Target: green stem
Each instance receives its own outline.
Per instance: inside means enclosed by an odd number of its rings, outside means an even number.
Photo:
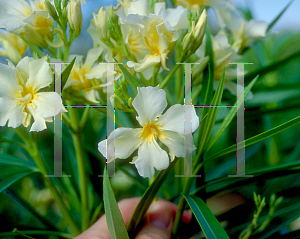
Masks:
[[[165,88],[165,87],[167,84],[171,79],[177,70],[181,65],[180,64],[176,64],[169,74],[167,76],[160,85],[159,88],[161,89]]]
[[[158,64],[154,66],[153,69],[152,82],[151,83],[153,87],[155,86],[157,81],[156,80],[160,67],[160,64]]]
[[[70,48],[70,45],[69,44],[65,46],[65,50],[63,60],[65,62],[67,62]]]
[[[182,66],[178,69],[177,73],[176,84],[176,98],[179,99],[183,90],[182,89]]]
[[[148,86],[149,85],[149,81],[147,81],[142,73],[143,72],[138,72],[140,79],[144,85],[144,86]]]
[[[81,227],[82,231],[84,231],[88,228],[89,224],[89,217],[88,200],[87,185],[87,181],[85,171],[84,157],[82,148],[81,131],[79,127],[78,120],[76,113],[74,108],[69,108],[70,119],[71,125],[71,129],[72,136],[74,143],[75,151],[78,165],[80,184],[81,206],[81,211],[82,223]]]
[[[172,230],[174,236],[175,234],[176,236],[178,229],[179,225],[181,221],[182,215],[184,211],[185,205],[186,207],[186,202],[185,198],[181,195],[179,204],[178,205],[177,211],[174,222]],[[183,191],[183,194],[187,195],[188,194],[189,194],[190,189],[195,178],[193,177],[188,177]]]
[[[86,123],[87,120],[89,116],[90,108],[86,107],[88,108],[85,108],[81,119],[79,125],[79,131],[81,131]]]
[[[69,211],[67,207],[61,198],[57,189],[52,182],[49,177],[45,177],[44,179],[50,190],[53,196],[55,201],[59,207],[65,220],[66,220],[74,236],[75,235],[76,236],[80,234],[80,231],[71,217],[69,213]],[[48,175],[46,168],[39,152],[38,146],[36,141],[33,141],[31,137],[28,137],[24,138],[24,134],[17,131],[18,135],[28,144],[28,148],[27,150],[30,155],[34,160],[37,166],[43,175]]]

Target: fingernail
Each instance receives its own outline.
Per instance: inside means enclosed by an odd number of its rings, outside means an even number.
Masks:
[[[171,226],[172,218],[172,211],[167,209],[158,203],[157,202],[152,205],[150,215],[149,213],[148,219],[151,224],[155,226],[163,229],[167,229]]]

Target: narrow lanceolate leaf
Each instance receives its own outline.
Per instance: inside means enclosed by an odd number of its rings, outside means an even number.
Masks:
[[[28,172],[29,171],[25,172],[19,173],[5,179],[6,180],[0,181],[0,193],[2,192],[11,186],[11,185],[15,183],[26,176],[27,176],[33,173],[36,173],[36,171],[30,171]]]
[[[257,135],[248,139],[243,142],[239,143],[236,148],[236,144],[229,147],[223,150],[222,150],[216,154],[213,155],[205,160],[206,161],[222,156],[240,149],[245,146],[246,147],[265,139],[274,135],[296,124],[300,122],[300,116],[297,117],[291,120],[272,129]]]
[[[268,25],[267,32],[273,27],[283,14],[291,4],[293,1],[294,0],[291,0],[286,6],[275,18],[272,22]]]
[[[17,166],[19,167],[28,169],[38,171],[38,169],[34,163],[26,160],[24,159],[19,158],[15,156],[6,154],[2,154],[0,157],[0,165],[9,165],[15,167],[13,166]]]
[[[214,58],[212,40],[210,31],[208,26],[206,29],[205,56],[209,56],[209,61],[206,68],[204,69],[203,76],[203,88],[204,90],[201,96],[201,104],[206,105],[210,105],[213,96],[213,92],[214,72]],[[208,112],[204,112],[202,116],[206,114]]]
[[[107,177],[103,177],[103,194],[104,206],[106,217],[107,225],[112,239],[129,239],[129,238],[124,222],[117,203],[114,194],[108,177],[106,176]]]
[[[137,87],[141,87],[140,86],[138,82],[126,69],[122,64],[120,64],[118,65],[121,70],[122,71],[124,75],[126,80],[134,92],[136,96],[137,93]],[[118,62],[114,57],[114,59],[118,64]]]
[[[214,215],[213,214],[201,198],[195,196],[183,195],[188,203],[192,211],[203,231],[207,239],[229,239],[229,237]]]
[[[64,70],[62,73],[62,89],[63,89],[68,79],[70,74],[75,62],[76,58],[75,56],[74,58],[71,62]]]
[[[200,144],[197,143],[198,146],[197,153],[196,159],[197,157],[198,159],[208,141],[212,132],[216,119],[218,112],[218,108],[210,108],[208,112],[207,118],[205,119],[203,124],[202,125],[202,131],[200,127],[198,138],[200,137]],[[223,68],[222,75],[218,85],[217,89],[211,102],[211,105],[217,106],[220,105],[222,99],[225,81],[225,68]]]
[[[146,191],[140,200],[137,206],[136,207],[134,212],[130,219],[130,221],[127,227],[127,229],[130,234],[130,236],[134,238],[135,234],[135,229],[138,228],[141,221],[154,199],[155,197],[169,173],[172,169],[177,160],[176,158],[169,166],[168,168],[160,172],[157,176],[154,181]]]
[[[235,106],[238,108],[232,108],[226,116],[223,121],[221,125],[214,136],[213,136],[208,145],[206,149],[207,152],[216,142],[221,136],[224,132],[235,117],[236,114],[238,109],[244,104],[244,102],[241,97],[235,104]],[[259,76],[256,76],[246,88],[245,91],[245,97],[246,97],[257,80]]]
[[[245,75],[245,80],[246,84],[248,82],[256,76],[258,75],[262,76],[270,72],[275,71],[281,66],[288,62],[289,61],[300,56],[300,51],[298,51],[288,56],[283,59],[276,61],[266,66],[260,67],[259,69],[250,72]]]

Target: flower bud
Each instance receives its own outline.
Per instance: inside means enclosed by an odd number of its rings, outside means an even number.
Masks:
[[[56,21],[60,20],[59,19],[59,18],[56,11],[55,7],[47,0],[45,2],[45,6],[46,10],[52,18]]]
[[[206,29],[207,17],[206,10],[204,9],[195,27],[193,34],[197,42],[197,46],[199,43],[199,47],[201,45]]]
[[[108,39],[109,37],[109,32],[107,26],[107,22],[108,16],[107,18],[107,13],[103,7],[99,10],[98,14],[93,13],[93,24],[97,30],[100,36],[100,39]]]
[[[48,46],[47,44],[41,35],[35,31],[34,27],[29,24],[28,24],[24,26],[24,32],[21,33],[21,35],[23,35],[25,39],[26,40],[31,43],[39,47],[45,48],[45,50]]]
[[[0,32],[0,47],[1,45],[3,46],[3,50],[0,49],[0,55],[3,56],[8,57],[12,62],[16,64],[17,63],[21,60],[28,46],[20,37],[15,34],[9,32],[5,32],[5,33]]]
[[[80,33],[82,28],[83,18],[82,12],[81,9],[81,4],[79,0],[71,0],[68,7],[68,22],[71,29],[75,32],[75,36],[77,37]]]
[[[115,94],[115,98],[113,95],[110,97],[111,104],[112,103],[114,102],[115,106],[115,109],[118,110],[126,110],[127,107],[125,105],[123,101],[119,96]]]
[[[119,23],[119,17],[115,14],[112,6],[110,6],[110,8],[108,10],[108,27],[110,34],[111,37],[119,44],[124,44],[121,29]]]

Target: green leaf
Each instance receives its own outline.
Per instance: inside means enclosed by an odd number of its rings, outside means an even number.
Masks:
[[[27,176],[33,173],[35,173],[38,171],[32,171],[28,172],[29,171],[25,172],[19,173],[7,178],[0,182],[0,193],[7,189],[9,187],[13,184],[15,183],[26,176]]]
[[[109,178],[105,175],[103,178],[103,193],[104,207],[106,215],[107,225],[112,239],[129,239],[129,237],[121,214],[117,203],[110,183]]]
[[[130,234],[130,235],[133,239],[135,235],[133,235],[135,232],[136,228],[138,228],[140,223],[145,214],[153,201],[153,200],[160,189],[163,183],[172,169],[177,160],[177,157],[169,166],[168,168],[160,172],[157,176],[152,184],[151,184],[143,195],[135,209],[134,213],[133,214],[130,219],[127,229]]]
[[[203,200],[195,196],[191,196],[183,194],[199,224],[201,227],[207,239],[219,239],[221,238],[224,239],[229,239],[229,237],[226,232],[220,224],[216,218],[204,202]]]
[[[70,74],[75,62],[76,58],[77,57],[74,57],[70,64],[66,67],[62,73],[62,89],[63,89],[68,79]]]
[[[236,107],[237,105],[237,108],[232,108],[226,116],[221,125],[215,134],[210,141],[205,151],[208,151],[216,142],[221,136],[227,128],[234,118],[236,114],[238,109],[244,104],[244,102],[241,97],[235,104]],[[245,97],[246,97],[257,80],[259,76],[256,76],[246,88],[245,91]]]
[[[294,165],[290,165],[274,167],[267,168],[262,170],[252,171],[249,172],[250,175],[254,175],[254,177],[244,177],[233,179],[228,177],[224,178],[224,177],[216,179],[206,182],[206,184],[194,190],[191,194],[193,195],[202,189],[206,188],[208,198],[223,191],[227,191],[236,189],[244,187],[251,184],[256,183],[260,181],[266,181],[267,179],[271,179],[285,176],[296,175],[300,173],[300,169],[297,169],[300,165],[299,163],[295,163]]]
[[[37,171],[38,169],[34,163],[24,159],[19,158],[15,156],[6,154],[2,154],[0,157],[0,165],[7,165],[16,166],[33,170]]]
[[[197,142],[198,147],[197,148],[197,153],[196,158],[200,158],[200,154],[201,154],[204,147],[207,143],[209,139],[213,129],[219,109],[217,108],[210,108],[207,114],[208,114],[206,119],[203,122],[200,127],[199,136],[198,134],[198,139],[201,138],[199,143]],[[216,106],[220,105],[222,99],[224,86],[225,80],[225,68],[223,68],[222,75],[220,80],[216,91],[212,100],[211,105],[215,105]],[[196,160],[195,163],[197,164]]]
[[[272,22],[268,25],[267,32],[273,27],[283,14],[291,4],[294,0],[291,0],[286,6],[275,18]]]
[[[211,103],[212,98],[213,94],[214,71],[214,60],[213,47],[212,42],[211,35],[208,25],[206,28],[205,56],[209,56],[209,61],[206,68],[204,69],[203,76],[203,87],[204,91],[202,91],[201,96],[204,100],[205,101],[201,100],[202,105],[210,105]],[[206,115],[207,111],[206,112],[204,107],[202,116]]]
[[[66,233],[60,232],[51,231],[37,230],[25,230],[20,232],[26,235],[40,235],[55,236],[64,237],[62,238],[70,239],[75,238],[71,235]],[[2,232],[1,234],[0,232],[0,237],[16,236],[17,235],[13,232]]]
[[[279,69],[277,68],[283,65],[289,61],[300,56],[300,51],[298,51],[288,56],[283,59],[276,61],[266,66],[264,66],[256,70],[250,72],[245,75],[245,80],[246,84],[248,82],[256,76],[259,75],[261,76],[266,74],[272,71],[275,71]]]
[[[243,142],[240,142],[236,148],[236,144],[229,147],[213,155],[204,161],[208,160],[207,161],[211,159],[217,158],[237,150],[240,149],[245,146],[246,147],[265,139],[274,135],[296,124],[300,122],[300,116],[299,116],[295,118],[270,130],[264,132],[248,139]]]
[[[25,148],[26,145],[22,143],[17,142],[12,140],[1,138],[0,139],[0,143],[4,143],[13,144],[23,148]]]
[[[122,64],[117,65],[119,66],[119,67],[123,73],[127,82],[128,82],[130,86],[134,92],[135,96],[137,93],[137,87],[140,87],[139,83],[137,81],[126,69]],[[118,61],[113,57],[116,62],[118,63]]]

